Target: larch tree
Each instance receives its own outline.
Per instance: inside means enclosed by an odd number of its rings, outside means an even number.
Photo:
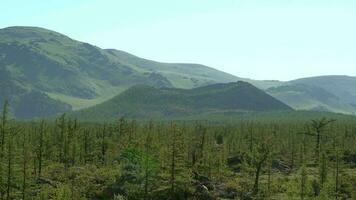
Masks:
[[[5,191],[5,171],[4,167],[5,151],[5,141],[7,136],[8,130],[8,125],[9,105],[8,101],[5,101],[3,105],[1,120],[0,129],[0,198],[3,199],[4,199]]]

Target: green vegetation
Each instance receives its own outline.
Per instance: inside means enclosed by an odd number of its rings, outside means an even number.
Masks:
[[[337,199],[356,199],[356,117],[348,114],[356,114],[356,78],[345,76],[329,76],[306,78],[286,82],[276,81],[261,81],[239,78],[203,65],[196,64],[162,63],[140,58],[125,52],[113,49],[101,49],[95,46],[74,40],[62,34],[36,27],[8,27],[0,30],[0,103],[4,102],[0,117],[0,200],[41,200],[45,199],[66,200],[141,200],[217,200],[236,199],[247,200],[280,199],[320,200]]]
[[[321,88],[336,96],[342,100],[342,102],[343,102],[355,105],[356,103],[356,88],[353,86],[356,84],[356,80],[355,77],[345,76],[320,76],[322,77],[305,78],[299,79],[292,81],[290,81],[290,84],[297,84],[297,83]]]
[[[39,117],[50,114],[54,114],[73,109],[88,107],[107,100],[115,95],[136,84],[144,84],[156,87],[169,87],[190,88],[214,83],[236,81],[236,77],[202,65],[184,64],[173,64],[161,63],[143,59],[121,51],[101,49],[86,43],[78,42],[58,33],[46,29],[31,27],[8,27],[0,30],[0,88],[1,86],[0,103],[6,99],[11,100],[14,113],[17,118],[26,118]],[[39,106],[43,103],[59,107],[49,112],[34,113],[27,111],[27,108],[18,107],[18,102],[27,101],[28,94],[33,92],[40,93],[41,103],[33,102]],[[77,102],[86,102],[81,104]]]
[[[3,103],[6,99],[12,102],[11,109],[14,116],[18,119],[28,119],[39,118],[69,111],[82,109],[97,105],[106,101],[135,85],[142,84],[159,88],[163,87],[189,89],[217,83],[224,83],[240,81],[248,82],[268,93],[294,109],[301,110],[325,111],[352,114],[356,114],[356,92],[355,88],[356,78],[344,76],[330,76],[301,79],[286,82],[276,81],[260,81],[236,77],[203,65],[194,64],[162,63],[140,58],[122,51],[111,49],[101,49],[95,46],[74,40],[59,33],[41,28],[31,27],[8,27],[0,30],[0,103]],[[30,101],[32,104],[23,104]]]
[[[191,89],[180,89],[166,88],[158,89],[150,86],[138,85],[129,89],[117,96],[101,104],[85,109],[70,113],[69,116],[88,121],[109,120],[117,119],[122,116],[133,118],[149,118],[153,119],[170,118],[183,118],[199,114],[200,115],[209,113],[234,112],[269,111],[291,111],[292,109],[283,103],[275,99],[261,90],[248,83],[240,81],[236,83],[217,84]]]
[[[288,84],[278,87],[274,87],[267,89],[267,93],[284,102],[288,102],[287,104],[292,107],[298,110],[303,110],[326,111],[339,113],[352,114],[356,114],[356,107],[350,103],[345,102],[340,95],[331,93],[324,89],[319,87],[297,83],[295,84]]]
[[[178,200],[182,199],[208,200],[231,199],[352,199],[356,199],[356,118],[351,116],[323,113],[319,113],[320,117],[309,120],[317,115],[304,112],[294,115],[282,115],[288,112],[278,112],[267,121],[260,118],[241,117],[234,120],[220,120],[194,121],[190,120],[162,121],[138,121],[121,118],[111,122],[100,123],[96,122],[86,123],[71,119],[63,115],[52,121],[21,122],[12,120],[7,102],[1,111],[0,126],[0,199],[48,199],[73,200],[90,199],[94,200],[119,199],[137,200],[142,199],[167,199]]]
[[[271,87],[267,89],[268,93],[292,107],[299,110],[305,110],[326,111],[349,114],[356,114],[356,90],[354,86],[356,83],[356,78],[347,76],[322,76],[320,77],[304,78],[282,83],[279,85]]]

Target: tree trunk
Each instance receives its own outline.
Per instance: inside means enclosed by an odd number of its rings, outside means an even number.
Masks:
[[[260,164],[259,162],[256,168],[255,179],[253,189],[253,194],[257,195],[259,191],[259,179],[262,166],[262,165],[261,161]]]

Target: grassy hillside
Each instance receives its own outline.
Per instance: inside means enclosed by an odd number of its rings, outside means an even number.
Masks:
[[[352,114],[356,113],[356,108],[346,103],[339,97],[323,89],[318,87],[301,84],[289,84],[291,85],[286,85],[278,87],[270,88],[266,91],[270,94],[285,103],[294,108],[298,110],[326,111],[339,113]]]
[[[217,70],[203,65],[195,64],[168,63],[162,63],[141,58],[135,56],[125,52],[117,50],[109,49],[104,51],[109,53],[121,62],[126,64],[142,72],[155,72],[167,78],[172,84],[172,86],[179,88],[190,88],[197,87],[214,83],[221,83],[232,82],[241,79],[234,76]]]
[[[0,30],[0,86],[7,89],[0,97],[1,103],[6,99],[10,99],[16,114],[19,118],[41,116],[49,113],[32,113],[26,108],[19,109],[17,101],[28,101],[25,97],[34,92],[40,94],[45,104],[55,105],[55,112],[88,107],[107,100],[133,85],[142,84],[158,87],[167,87],[190,88],[214,83],[235,81],[239,78],[202,65],[190,64],[175,64],[161,63],[139,58],[122,51],[101,49],[86,43],[79,42],[59,33],[40,28],[30,27],[8,27]]]
[[[266,91],[271,95],[284,102],[290,106],[298,110],[303,110],[326,111],[349,114],[356,114],[356,88],[354,87],[356,84],[356,77],[342,76],[324,76],[322,77],[313,77],[295,80],[281,83],[273,87],[268,88]]]
[[[159,88],[164,87],[189,89],[217,83],[226,83],[241,80],[252,84],[294,108],[300,110],[315,110],[354,114],[356,110],[356,78],[345,76],[332,76],[305,78],[287,82],[275,81],[261,81],[236,77],[203,65],[196,64],[162,63],[141,58],[122,51],[111,49],[101,49],[92,45],[74,40],[59,33],[41,28],[31,27],[8,27],[0,30],[0,93],[0,104],[6,99],[10,100],[13,112],[16,118],[30,118],[47,116],[62,112],[87,108],[109,100],[134,85],[141,84]],[[324,98],[327,92],[329,97]]]
[[[116,119],[122,116],[133,118],[163,118],[172,117],[170,118],[185,117],[200,114],[227,112],[273,111],[280,110],[292,110],[291,108],[267,94],[261,90],[248,83],[240,81],[236,83],[221,84],[217,84],[191,89],[180,89],[166,88],[158,89],[153,87],[142,85],[138,85],[131,88],[110,100],[98,105],[71,113],[70,116],[85,120],[93,120]]]
[[[315,77],[299,79],[292,81],[289,82],[289,84],[293,84],[297,83],[312,86],[319,87],[339,97],[343,102],[348,103],[354,105],[356,105],[356,77],[348,76],[321,76],[319,77]]]

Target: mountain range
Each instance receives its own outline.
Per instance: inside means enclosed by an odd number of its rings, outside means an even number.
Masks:
[[[270,95],[275,98],[274,101],[283,103],[298,110],[328,111],[349,114],[356,114],[356,77],[342,76],[327,76],[307,78],[284,82],[280,81],[263,81],[237,77],[210,67],[197,64],[163,63],[140,58],[125,52],[113,49],[102,49],[87,43],[79,42],[59,33],[46,29],[34,27],[8,27],[0,30],[0,102],[9,99],[14,117],[24,119],[49,116],[74,110],[88,111],[113,104],[116,99],[120,105],[125,101],[125,95],[133,91],[147,92],[142,87],[168,98],[175,96],[177,108],[168,107],[170,109],[182,109],[197,113],[199,105],[192,100],[197,97],[188,95],[203,89],[210,91],[209,85],[216,87],[221,83],[226,83],[223,88],[236,87],[236,83],[226,84],[239,81],[247,82],[257,87],[249,87],[254,95],[258,93],[256,89],[264,90],[262,99],[270,99]],[[177,97],[185,97],[191,104],[182,103],[183,99]],[[233,109],[244,110],[246,107],[229,107]],[[252,110],[258,110],[256,103],[254,108],[248,108]],[[141,93],[137,93],[135,98],[139,98]],[[225,102],[223,98],[219,98],[221,103]],[[215,107],[205,107],[210,110]]]

